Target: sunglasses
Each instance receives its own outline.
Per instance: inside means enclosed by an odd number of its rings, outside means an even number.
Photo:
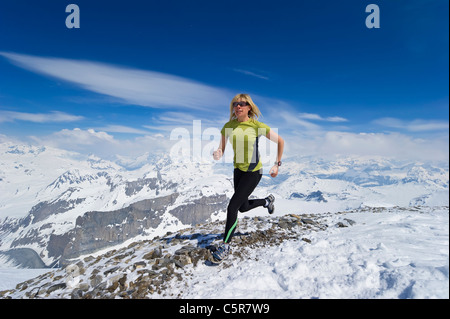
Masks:
[[[242,107],[243,106],[247,106],[250,104],[247,102],[233,102],[233,107],[237,107],[238,105]]]

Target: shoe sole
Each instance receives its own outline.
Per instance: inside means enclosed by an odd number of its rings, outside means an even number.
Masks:
[[[269,203],[268,210],[269,214],[273,214],[275,211],[275,205],[274,207],[275,197],[272,195],[271,195],[273,199],[270,204]],[[271,210],[270,208],[271,206]]]
[[[219,264],[223,262],[223,258],[222,260],[218,260],[213,257],[213,258],[210,259],[211,262],[215,264]]]

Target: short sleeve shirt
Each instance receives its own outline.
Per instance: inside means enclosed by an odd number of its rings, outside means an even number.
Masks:
[[[266,136],[270,132],[270,127],[263,123],[253,119],[244,122],[240,122],[234,119],[225,124],[220,133],[227,138],[232,145],[234,153],[234,167],[246,172],[254,172],[261,169],[262,165],[258,148],[259,137],[262,135]]]

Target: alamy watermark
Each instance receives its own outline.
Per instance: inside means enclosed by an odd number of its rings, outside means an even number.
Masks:
[[[76,29],[80,28],[80,7],[76,4],[70,4],[66,6],[65,12],[70,14],[66,17],[65,24],[68,29],[76,28]],[[370,29],[375,28],[380,28],[380,10],[378,5],[374,4],[370,4],[365,7],[365,12],[370,14],[366,17],[365,22],[366,27]]]
[[[365,23],[367,28],[371,29],[374,28],[380,28],[380,10],[377,4],[370,4],[366,6],[366,13],[370,13],[366,18]]]
[[[80,9],[78,5],[74,4],[70,4],[66,6],[66,10],[65,11],[66,13],[70,13],[66,18],[65,23],[67,28],[71,29],[74,28],[80,28]]]
[[[225,163],[234,163],[234,156],[231,143],[226,138],[226,150],[223,156],[217,161],[213,159],[213,152],[219,148],[222,138],[221,131],[216,127],[212,127],[202,128],[202,120],[194,120],[192,124],[192,131],[184,127],[174,128],[170,134],[170,141],[176,141],[170,148],[170,157],[173,162],[210,163],[214,162]],[[259,160],[264,164],[272,163],[276,160],[278,147],[276,142],[271,141],[265,137],[266,135],[265,129],[258,129],[256,133],[260,136],[257,147],[254,143],[254,140],[250,138],[245,138],[245,135],[249,137],[255,132],[251,129],[245,130],[236,127],[234,134],[239,133],[237,134],[241,137],[235,140],[237,150],[235,159],[237,163],[242,163],[246,161],[245,157],[248,156],[247,160],[250,164],[254,161]],[[225,130],[225,136],[232,136],[233,129],[230,128]],[[253,154],[244,155],[244,149],[249,149],[253,150]],[[272,131],[278,134],[278,128],[271,128]],[[254,156],[258,151],[258,157]]]

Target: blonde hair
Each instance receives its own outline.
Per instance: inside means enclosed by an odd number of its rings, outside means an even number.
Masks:
[[[240,99],[245,101],[249,103],[250,109],[248,113],[249,118],[254,119],[252,120],[257,120],[261,114],[260,110],[259,109],[253,101],[250,96],[251,95],[240,93],[242,94],[237,94],[232,100],[230,104],[230,121],[234,119],[236,119],[236,117],[234,113],[233,103],[238,101]]]

